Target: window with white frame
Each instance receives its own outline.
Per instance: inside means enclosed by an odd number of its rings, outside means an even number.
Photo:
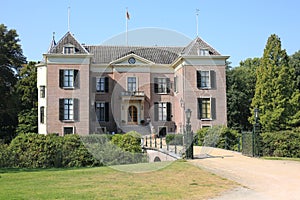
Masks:
[[[210,88],[211,86],[210,75],[210,71],[197,71],[197,87],[200,88]]]
[[[127,91],[132,92],[136,91],[137,86],[137,82],[136,77],[127,77]]]
[[[65,46],[64,44],[63,50],[63,54],[74,54],[75,52],[75,46],[71,44],[66,44]]]
[[[155,119],[153,120],[158,121],[171,121],[172,116],[171,111],[171,103],[169,102],[155,102],[154,105],[154,111]]]
[[[203,120],[203,119],[205,120],[212,119],[211,106],[211,98],[198,98],[198,118]]]
[[[61,69],[60,72],[60,87],[65,88],[71,88],[78,87],[78,81],[79,83],[78,76],[79,71],[74,69]]]
[[[68,120],[72,121],[80,119],[79,118],[79,108],[78,103],[79,105],[78,99],[68,98],[62,98],[64,99],[59,99],[59,119],[63,121],[64,120],[68,121]]]
[[[42,106],[40,108],[40,123],[42,123],[42,124],[46,121],[44,120],[45,118],[45,108],[46,107]]]
[[[40,86],[40,98],[45,98],[45,86]]]
[[[109,121],[109,103],[107,102],[96,102],[95,104],[96,114],[97,120],[100,122]]]
[[[97,78],[96,81],[96,91],[99,92],[104,92],[105,90],[105,77],[100,77],[102,78]]]
[[[156,94],[157,93],[166,94],[170,92],[170,79],[168,78],[155,78],[154,80],[155,84],[154,89]]]

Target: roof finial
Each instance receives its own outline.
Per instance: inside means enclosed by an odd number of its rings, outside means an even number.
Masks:
[[[196,36],[198,37],[198,21],[199,11],[201,10],[197,9],[196,10],[196,33],[197,35]]]
[[[55,41],[55,32],[53,32],[53,41]]]

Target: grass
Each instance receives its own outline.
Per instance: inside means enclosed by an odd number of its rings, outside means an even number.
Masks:
[[[296,158],[282,157],[263,157],[263,159],[270,160],[283,160],[292,161],[296,161],[300,162],[300,158]]]
[[[203,170],[187,162],[173,162],[166,167],[159,170],[148,172],[131,173],[117,170],[109,167],[71,169],[35,169],[31,170],[23,169],[0,169],[0,199],[81,199],[161,199],[208,199],[236,186],[236,183],[217,176],[209,172]],[[140,164],[136,164],[134,168],[138,168]]]

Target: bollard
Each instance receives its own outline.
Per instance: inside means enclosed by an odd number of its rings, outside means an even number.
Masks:
[[[157,141],[155,136],[155,148],[157,148]]]
[[[175,154],[177,154],[177,144],[175,142]]]
[[[150,135],[150,146],[152,149],[152,137]]]

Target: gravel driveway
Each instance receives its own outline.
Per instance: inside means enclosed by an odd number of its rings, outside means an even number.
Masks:
[[[215,200],[240,199],[251,200],[253,199],[258,200],[262,199],[283,200],[300,200],[300,162],[294,161],[267,160],[256,158],[252,158],[244,156],[239,153],[225,150],[207,147],[205,148],[195,147],[194,151],[196,156],[210,155],[212,157],[201,159],[196,159],[189,161],[198,166],[228,179],[238,182],[241,186],[225,193],[221,196],[214,199]]]

